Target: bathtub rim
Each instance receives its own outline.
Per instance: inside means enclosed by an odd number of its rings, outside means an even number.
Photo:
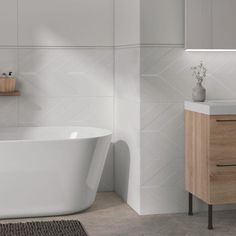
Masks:
[[[26,128],[24,129],[31,128],[82,128],[87,129],[85,128],[91,129],[104,131],[105,133],[105,134],[88,137],[70,138],[64,138],[46,139],[41,139],[43,138],[35,139],[11,139],[1,140],[0,138],[0,144],[7,143],[27,143],[34,142],[32,143],[39,142],[51,142],[70,141],[89,140],[102,138],[112,136],[113,134],[112,130],[95,127],[85,126],[10,126],[8,127],[1,127],[0,130],[4,129],[5,130],[9,129]]]

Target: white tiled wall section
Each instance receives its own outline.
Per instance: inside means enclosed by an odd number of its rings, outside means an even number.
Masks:
[[[138,47],[129,47],[131,48],[127,48],[117,49],[115,52],[115,94],[117,98],[130,101],[140,101],[140,48]]]
[[[207,99],[236,99],[236,83],[235,81],[236,71],[235,67],[236,53],[230,52],[224,54],[221,52],[210,53],[196,52],[195,53],[185,52],[183,48],[161,47],[142,47],[141,52],[141,214],[184,212],[186,211],[187,201],[186,197],[187,195],[184,189],[184,118],[183,101],[191,98],[192,87],[194,86],[195,82],[190,68],[203,60],[208,69],[208,75],[203,84],[207,90]],[[195,202],[197,210],[202,209],[200,202]]]
[[[68,125],[91,126],[105,128],[113,130],[114,110],[113,100],[114,96],[113,65],[113,24],[113,0],[101,0],[97,1],[91,0],[44,0],[40,1],[34,0],[1,0],[0,5],[0,73],[12,71],[17,77],[17,86],[23,95],[17,98],[0,98],[0,126],[53,126],[57,125],[61,126]],[[111,147],[99,190],[113,190],[113,152]]]
[[[19,74],[20,86],[25,96],[40,97],[66,97],[70,96],[89,97],[113,97],[113,49],[19,49]]]
[[[18,87],[23,94],[18,98],[1,98],[0,126],[44,126],[67,125],[90,126],[113,129],[113,49],[34,49],[0,49],[0,73],[7,71],[12,71],[17,74],[18,80]],[[101,184],[101,190],[113,190],[113,167],[112,156],[110,154]]]
[[[131,47],[129,48],[115,49],[115,190],[128,204],[138,212],[140,212],[140,48]]]

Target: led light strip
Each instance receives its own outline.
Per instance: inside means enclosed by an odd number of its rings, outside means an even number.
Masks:
[[[185,49],[185,51],[192,52],[232,52],[236,51],[236,49]]]

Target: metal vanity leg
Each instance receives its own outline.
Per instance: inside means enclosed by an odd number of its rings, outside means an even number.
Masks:
[[[193,196],[190,192],[189,194],[189,210],[188,215],[191,216],[193,215],[193,208],[192,210],[193,206]]]
[[[213,214],[212,209],[213,208],[212,205],[208,205],[208,229],[211,230],[213,229],[213,215],[212,212]]]

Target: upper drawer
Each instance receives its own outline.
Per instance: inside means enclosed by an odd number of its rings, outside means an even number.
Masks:
[[[217,173],[236,171],[236,115],[228,115],[226,116],[211,116],[210,123],[209,157],[210,159],[210,172],[219,172]]]
[[[225,138],[236,138],[236,115],[219,115],[215,116],[211,116],[210,121],[210,138],[213,139],[221,139],[221,140]]]

